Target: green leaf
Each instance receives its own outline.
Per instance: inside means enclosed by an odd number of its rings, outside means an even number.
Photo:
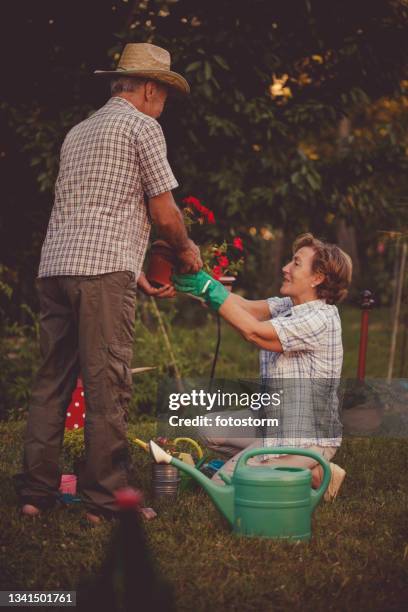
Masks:
[[[225,59],[222,57],[218,55],[215,55],[213,56],[218,65],[225,70],[227,70],[229,71],[230,69]]]
[[[204,63],[204,74],[205,78],[207,81],[211,79],[212,73],[212,69],[210,63],[206,60]]]
[[[202,67],[202,62],[200,61],[196,61],[191,63],[185,68],[185,72],[187,73],[196,71]]]

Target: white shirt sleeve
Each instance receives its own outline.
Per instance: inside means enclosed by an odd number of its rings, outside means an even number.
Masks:
[[[293,305],[292,300],[287,297],[282,298],[278,297],[272,297],[267,299],[267,303],[272,317],[273,318],[285,311]]]

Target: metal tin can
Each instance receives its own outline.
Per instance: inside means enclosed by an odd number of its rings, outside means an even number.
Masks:
[[[175,498],[178,492],[180,480],[181,480],[179,470],[172,465],[164,464],[152,464],[152,476],[153,494],[155,498]]]

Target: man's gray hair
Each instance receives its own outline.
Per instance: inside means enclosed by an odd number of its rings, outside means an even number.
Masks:
[[[146,83],[147,79],[138,77],[115,77],[111,80],[110,85],[112,95],[124,92],[134,92],[145,83]]]

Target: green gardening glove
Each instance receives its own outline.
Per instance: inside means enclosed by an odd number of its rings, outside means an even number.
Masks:
[[[209,307],[217,312],[229,295],[228,290],[218,281],[201,269],[198,273],[192,274],[177,274],[172,276],[172,281],[176,290],[180,292],[187,293],[200,298],[203,298]]]

